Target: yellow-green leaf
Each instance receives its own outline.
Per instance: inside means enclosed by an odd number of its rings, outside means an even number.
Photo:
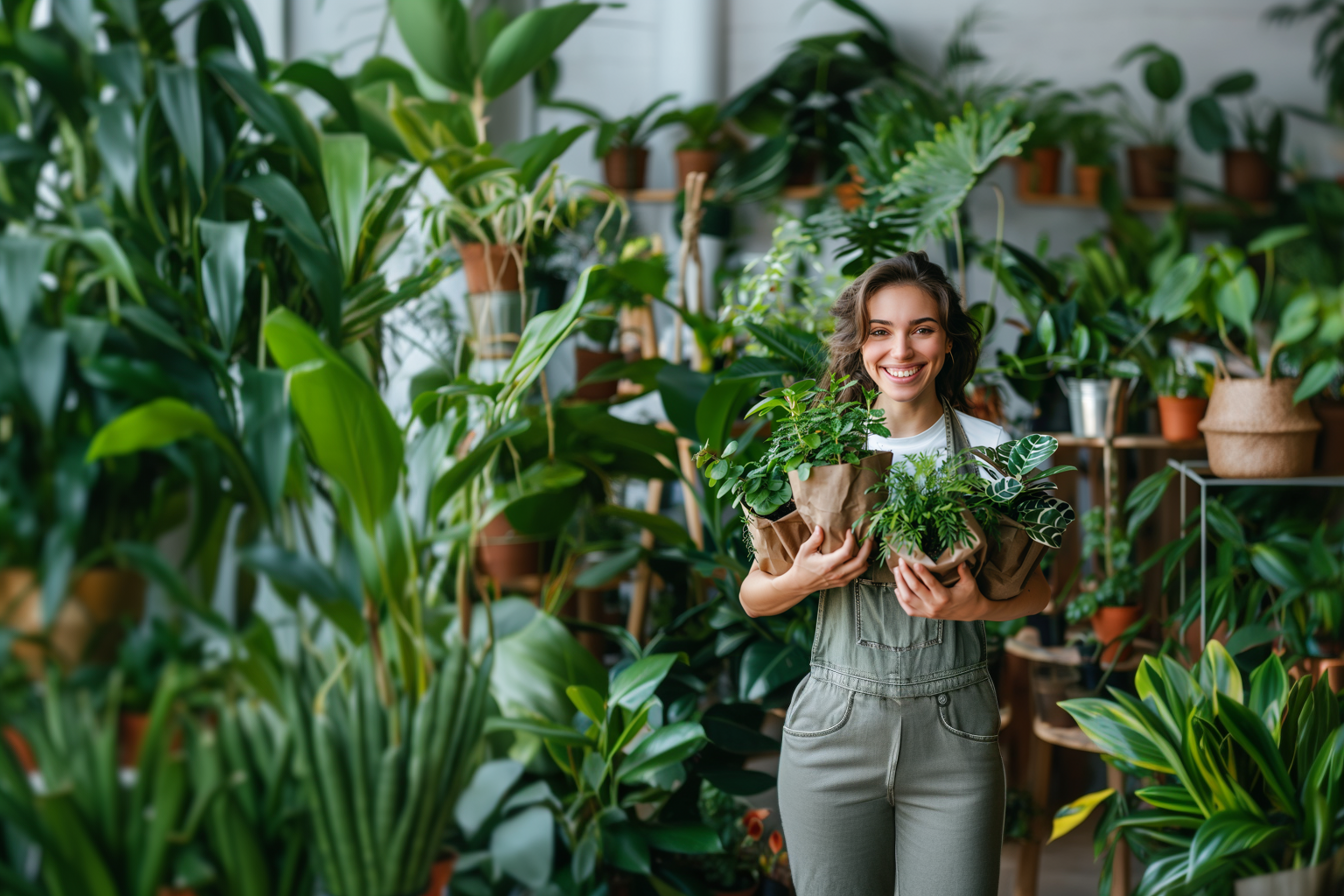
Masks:
[[[1114,795],[1115,791],[1111,787],[1086,795],[1061,808],[1054,817],[1051,835],[1048,842],[1053,842],[1079,826],[1097,806]]]

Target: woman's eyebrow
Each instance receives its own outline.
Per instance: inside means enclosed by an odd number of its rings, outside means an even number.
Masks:
[[[913,320],[909,324],[909,326],[913,326],[916,324],[928,322],[939,323],[937,319],[930,317],[925,317]],[[870,325],[875,324],[892,325],[890,321],[878,319],[870,319]]]

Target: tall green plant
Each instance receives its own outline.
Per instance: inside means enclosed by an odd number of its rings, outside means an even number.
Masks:
[[[1224,892],[1235,879],[1317,864],[1331,857],[1344,838],[1338,819],[1344,802],[1344,733],[1338,700],[1325,681],[1305,676],[1292,684],[1279,657],[1271,655],[1246,678],[1221,643],[1212,641],[1192,672],[1167,657],[1144,657],[1136,675],[1137,697],[1112,688],[1112,700],[1090,698],[1061,703],[1111,762],[1162,775],[1162,782],[1139,788],[1132,797],[1107,790],[1083,798],[1058,812],[1052,840],[1079,825],[1099,804],[1108,808],[1095,834],[1098,849],[1108,852],[1099,892],[1107,893],[1115,844],[1106,841],[1117,832],[1147,865],[1136,894]],[[1135,798],[1153,808],[1137,808]]]

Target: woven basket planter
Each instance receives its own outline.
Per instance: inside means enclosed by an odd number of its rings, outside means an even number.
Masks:
[[[1312,471],[1316,435],[1321,426],[1306,403],[1294,405],[1292,397],[1299,381],[1295,379],[1241,379],[1219,378],[1215,384],[1205,417],[1198,425],[1205,437],[1211,471],[1220,478],[1285,478],[1309,475]]]

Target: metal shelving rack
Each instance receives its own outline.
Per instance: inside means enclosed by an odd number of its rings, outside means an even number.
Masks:
[[[1183,477],[1198,485],[1200,492],[1200,583],[1201,587],[1200,610],[1200,639],[1201,651],[1207,643],[1206,621],[1207,573],[1207,511],[1208,489],[1212,487],[1256,486],[1307,486],[1344,488],[1344,476],[1310,476],[1286,478],[1244,479],[1223,479],[1212,474],[1206,462],[1184,462],[1169,458],[1166,464],[1176,470]],[[1186,490],[1182,482],[1180,497],[1180,515],[1183,533],[1187,514]],[[1180,564],[1180,594],[1183,606],[1186,598],[1186,565]]]

